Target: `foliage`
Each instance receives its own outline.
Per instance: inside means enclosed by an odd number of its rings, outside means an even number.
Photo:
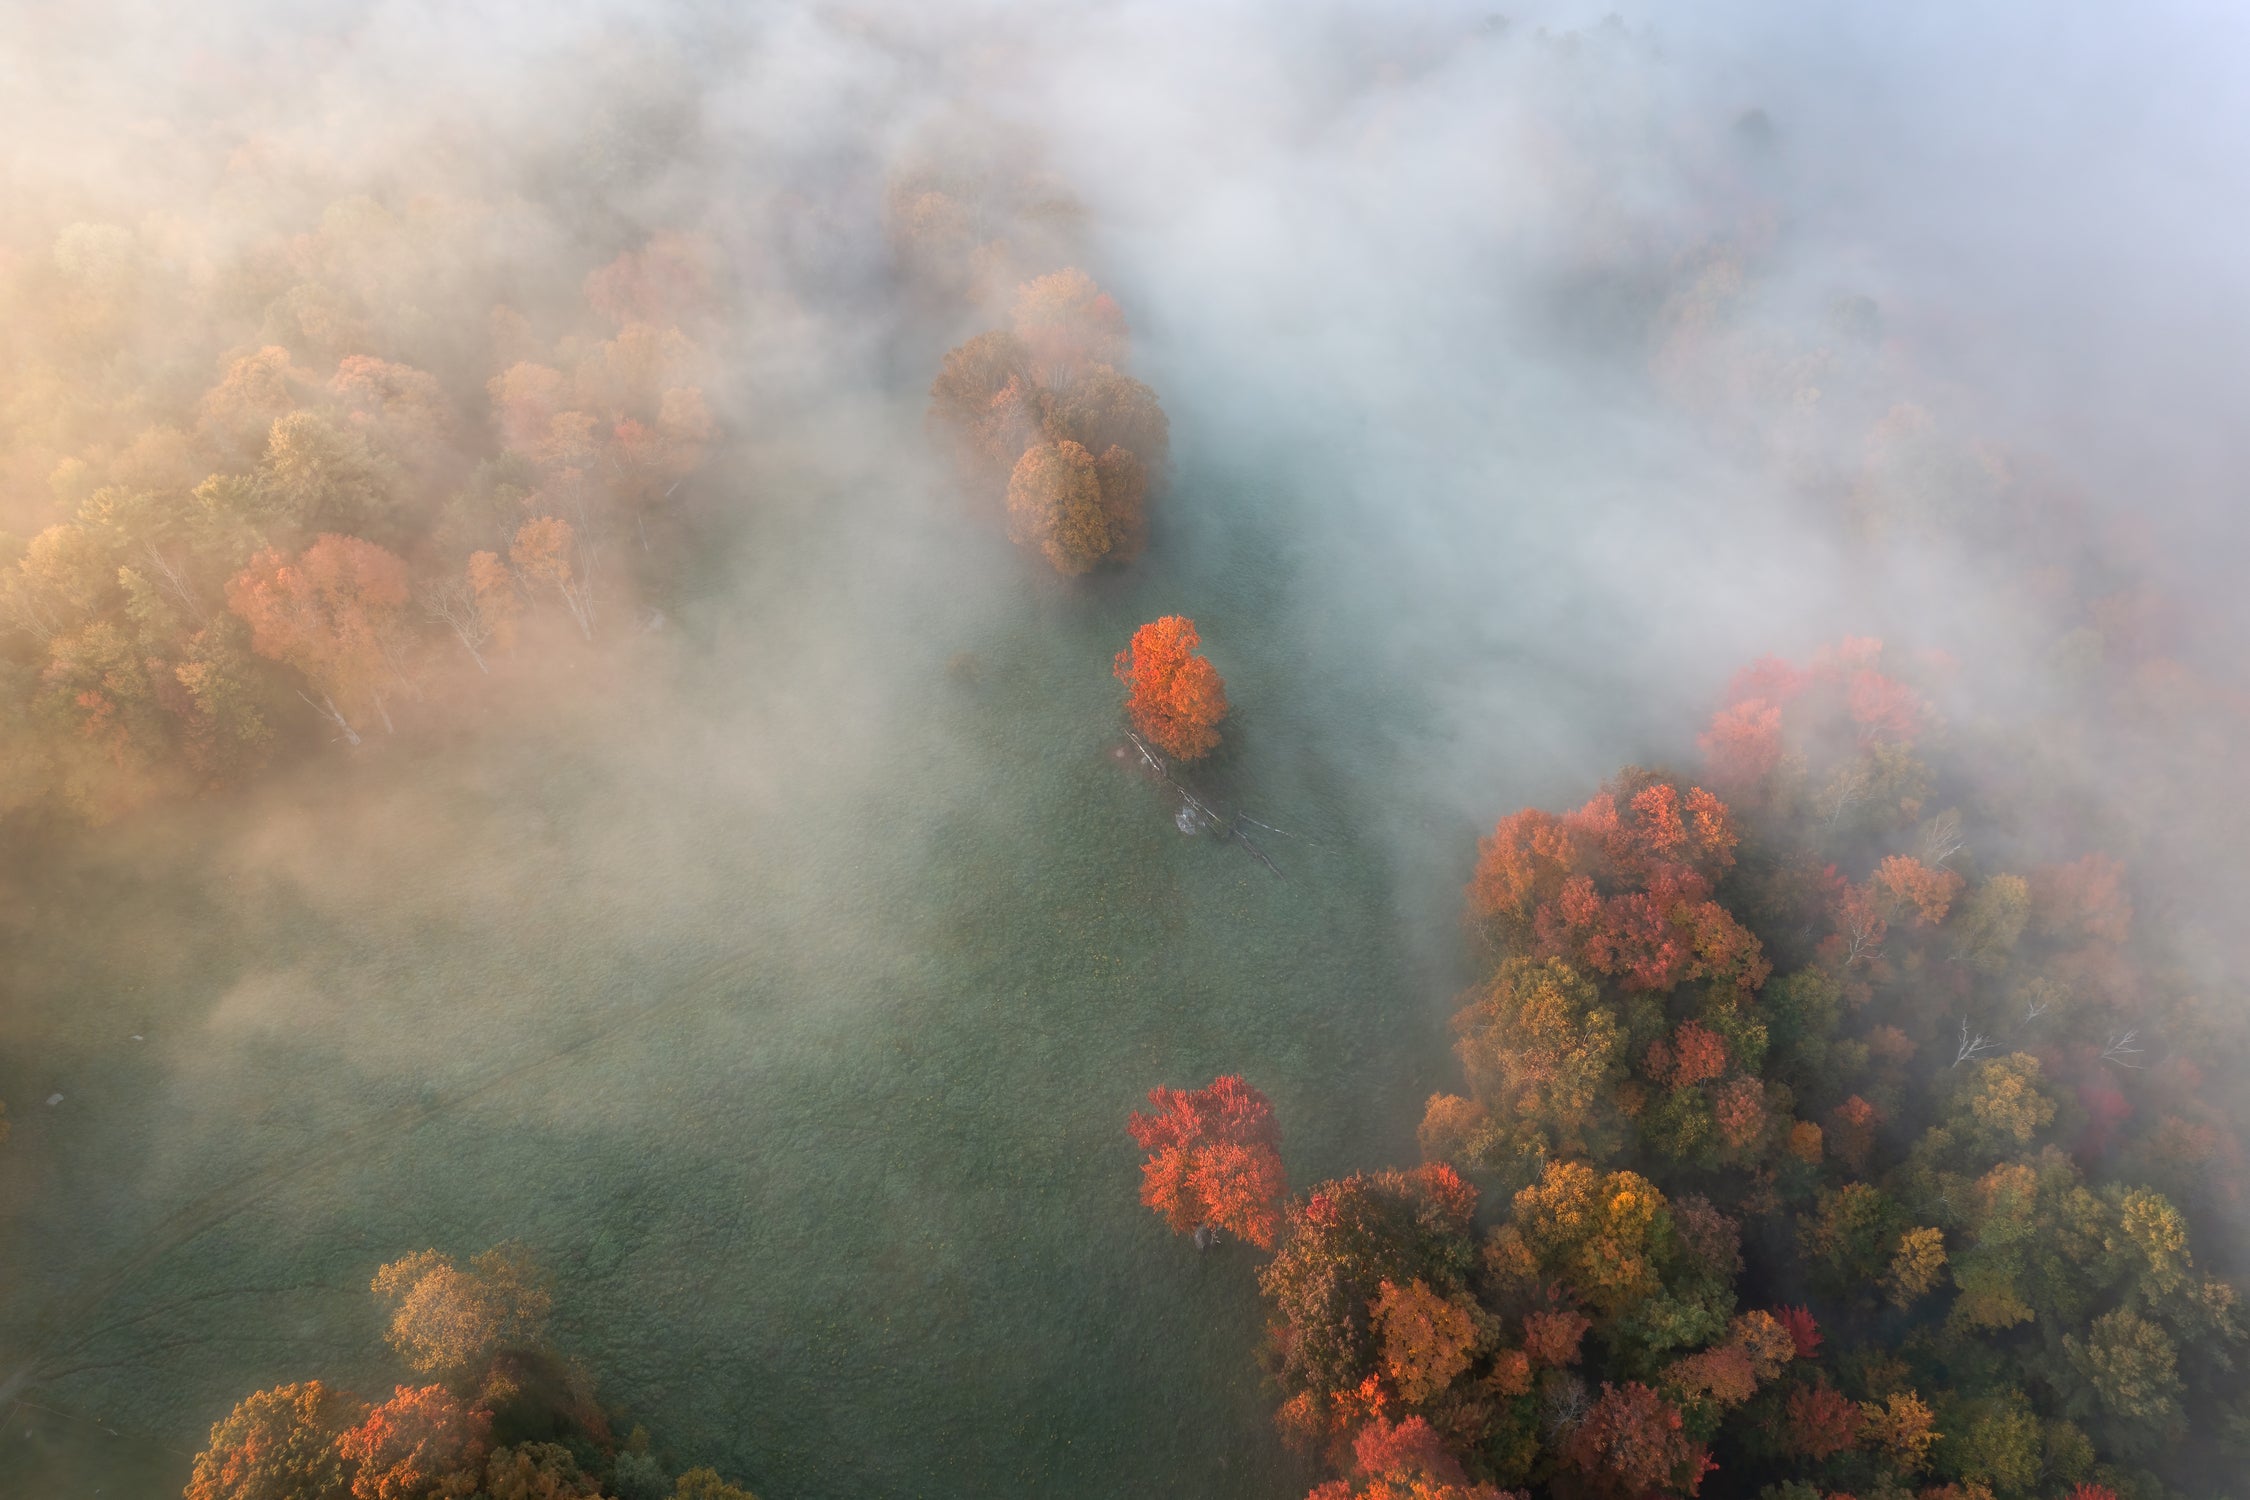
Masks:
[[[1698,1493],[1708,1457],[1685,1437],[1681,1412],[1644,1384],[1630,1382],[1621,1387],[1605,1383],[1591,1409],[1570,1428],[1562,1444],[1562,1459],[1588,1494],[1630,1500],[1656,1493]]]
[[[1136,729],[1167,754],[1181,760],[1196,760],[1208,754],[1220,742],[1216,727],[1229,712],[1223,681],[1207,660],[1195,653],[1201,641],[1192,618],[1165,616],[1138,628],[1127,647],[1114,658],[1114,675],[1128,686],[1127,713]]]
[[[488,1414],[462,1405],[444,1386],[397,1387],[392,1399],[372,1409],[362,1422],[338,1438],[338,1452],[357,1469],[350,1489],[354,1500],[461,1500],[477,1491],[487,1448]]]
[[[1384,1285],[1420,1283],[1441,1299],[1465,1290],[1474,1257],[1468,1230],[1475,1193],[1441,1164],[1412,1171],[1362,1174],[1324,1185],[1287,1206],[1287,1233],[1276,1256],[1260,1271],[1259,1284],[1278,1311],[1277,1335],[1285,1381],[1324,1399],[1352,1391],[1378,1372],[1381,1352],[1372,1309],[1380,1303]]]
[[[344,1500],[351,1491],[350,1474],[336,1444],[340,1434],[362,1421],[366,1403],[314,1380],[251,1394],[211,1430],[207,1448],[196,1457],[194,1473],[185,1491],[186,1500]]]
[[[716,1471],[707,1467],[700,1467],[686,1472],[679,1476],[674,1492],[675,1500],[757,1500],[749,1491],[724,1481]]]
[[[1080,444],[1068,441],[1036,443],[1024,450],[1009,478],[1006,495],[1011,539],[1037,548],[1057,571],[1071,576],[1089,571],[1111,549],[1109,518],[1104,508],[1095,460]]]
[[[600,1494],[599,1486],[581,1470],[570,1450],[554,1443],[530,1443],[495,1450],[486,1461],[483,1495],[488,1500],[587,1500]]]
[[[1417,1278],[1403,1287],[1385,1281],[1369,1312],[1381,1339],[1383,1371],[1402,1403],[1419,1406],[1445,1389],[1470,1366],[1481,1329],[1474,1302],[1463,1294],[1451,1299],[1440,1296]]]
[[[1506,1500],[1495,1486],[1471,1483],[1425,1419],[1415,1416],[1393,1425],[1376,1416],[1353,1442],[1352,1478],[1334,1480],[1313,1490],[1311,1500]]]
[[[466,1271],[436,1250],[426,1250],[383,1266],[373,1279],[372,1291],[391,1311],[387,1336],[393,1348],[417,1372],[455,1380],[474,1373],[502,1347],[538,1345],[553,1302],[544,1278],[520,1247],[503,1245],[476,1255]]]
[[[65,308],[11,324],[11,389],[27,397],[0,410],[0,436],[29,536],[0,548],[0,726],[11,774],[0,783],[0,815],[33,806],[104,820],[156,799],[235,787],[318,744],[314,723],[347,747],[402,726],[402,704],[424,720],[478,700],[440,690],[452,670],[489,675],[516,652],[534,598],[560,603],[588,637],[590,600],[630,588],[647,569],[619,568],[606,544],[629,526],[649,556],[675,490],[701,463],[716,430],[700,390],[705,357],[679,325],[711,321],[710,248],[666,231],[587,276],[587,305],[535,338],[529,318],[494,303],[521,274],[513,252],[476,236],[477,214],[412,216],[411,226],[364,198],[333,206],[317,223],[241,233],[195,277],[156,277],[165,228],[80,225],[65,231],[55,256],[76,264],[87,244],[116,242],[96,260],[149,267],[132,310],[95,335]],[[569,580],[510,568],[511,540],[527,521],[573,529]],[[44,255],[0,261],[0,289],[20,311],[37,306]],[[124,335],[159,320],[177,331],[162,353]],[[445,658],[429,648],[444,629],[465,648]],[[48,499],[29,502],[37,477],[52,474]]]
[[[1233,1233],[1262,1249],[1271,1248],[1279,1228],[1287,1175],[1279,1156],[1279,1132],[1269,1100],[1238,1076],[1225,1075],[1202,1090],[1182,1091],[1159,1087],[1150,1091],[1151,1114],[1132,1113],[1127,1130],[1149,1156],[1143,1167],[1142,1201],[1165,1217],[1174,1231],[1183,1233],[1206,1225]]]
[[[186,1500],[594,1500],[611,1493],[623,1500],[671,1495],[690,1500],[755,1500],[708,1469],[691,1470],[674,1484],[647,1450],[647,1435],[637,1428],[621,1448],[583,1370],[538,1349],[551,1306],[546,1279],[521,1246],[503,1245],[473,1257],[465,1270],[434,1249],[403,1257],[380,1268],[371,1287],[389,1315],[391,1347],[417,1372],[441,1374],[449,1384],[401,1385],[379,1406],[313,1381],[254,1393],[212,1429],[208,1446],[196,1459]]]
[[[980,493],[1004,492],[1010,539],[1039,552],[1058,572],[1071,576],[1138,558],[1148,541],[1147,501],[1163,488],[1169,453],[1168,423],[1153,390],[1121,371],[1130,351],[1124,321],[1115,301],[1075,267],[1028,280],[1017,291],[1011,329],[983,332],[945,354],[930,390],[929,426],[950,445],[964,484]]]
[[[1933,795],[1972,797],[1929,700],[1869,640],[1848,640],[1803,667],[1767,660],[1740,674],[1706,736],[1703,784],[1648,770],[1624,770],[1575,811],[1510,813],[1481,844],[1467,899],[1469,926],[1491,960],[1454,1020],[1464,1091],[1431,1096],[1418,1133],[1425,1155],[1507,1206],[1469,1256],[1465,1221],[1433,1217],[1402,1173],[1361,1173],[1299,1199],[1261,1284],[1271,1307],[1285,1428],[1345,1475],[1319,1493],[1356,1495],[1372,1482],[1352,1440],[1417,1418],[1468,1483],[1527,1484],[1562,1498],[1693,1494],[1716,1467],[1732,1493],[1985,1497],[2166,1493],[2158,1473],[2195,1473],[2240,1424],[2229,1401],[2244,1344],[2233,1284],[2198,1269],[2180,1193],[2217,1203],[2239,1190],[2210,1146],[2183,1150],[2187,1119],[2218,1119],[2185,1061],[2143,1065],[2156,1027],[2193,1009],[2133,959],[2132,903],[2122,865],[2083,850],[2016,851],[2023,874],[1992,868],[1969,845],[1981,826]],[[2147,1181],[2136,1167],[2193,1159],[2210,1167]]]

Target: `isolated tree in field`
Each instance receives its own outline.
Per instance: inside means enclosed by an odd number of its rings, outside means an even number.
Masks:
[[[1040,443],[1024,451],[1010,476],[1007,493],[1010,538],[1019,544],[1034,547],[1060,572],[1072,576],[1088,572],[1109,553],[1111,542],[1103,507],[1098,466],[1084,447],[1068,442]]]
[[[458,1381],[474,1375],[494,1354],[504,1349],[537,1346],[553,1302],[544,1277],[521,1247],[503,1245],[474,1256],[466,1271],[436,1250],[426,1250],[381,1267],[370,1288],[390,1311],[388,1339],[408,1365],[418,1372]]]
[[[1182,1091],[1159,1087],[1149,1092],[1152,1113],[1133,1112],[1127,1130],[1149,1156],[1143,1167],[1142,1201],[1165,1217],[1176,1233],[1208,1225],[1231,1232],[1261,1248],[1270,1248],[1278,1231],[1287,1178],[1279,1154],[1279,1133],[1269,1099],[1238,1076],[1227,1075],[1201,1090]]]
[[[1195,653],[1200,641],[1193,619],[1168,615],[1140,627],[1114,662],[1115,676],[1129,687],[1126,709],[1136,729],[1166,753],[1182,761],[1202,758],[1220,743],[1216,727],[1229,712],[1223,681],[1208,661]]]
[[[489,1443],[490,1414],[463,1405],[441,1385],[416,1388],[398,1386],[392,1399],[371,1410],[362,1422],[341,1434],[336,1445],[341,1456],[356,1468],[350,1491],[353,1500],[465,1500],[477,1492]]]
[[[255,558],[225,586],[229,608],[250,626],[253,651],[299,669],[323,696],[316,706],[355,745],[360,738],[353,722],[371,712],[391,728],[385,700],[392,687],[404,684],[404,611],[410,597],[404,562],[383,548],[354,536],[322,535],[294,562],[270,548]]]
[[[367,1403],[315,1380],[254,1393],[212,1428],[207,1448],[197,1456],[184,1500],[349,1500],[351,1471],[337,1447],[338,1436],[363,1420]]]

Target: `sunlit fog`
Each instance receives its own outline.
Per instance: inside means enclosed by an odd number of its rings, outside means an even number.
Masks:
[[[2215,5],[1142,3],[18,4],[0,27],[0,1496],[225,1500],[1139,1500],[2216,1500],[2250,1493],[2250,994],[2247,989],[2250,516],[2250,20]]]

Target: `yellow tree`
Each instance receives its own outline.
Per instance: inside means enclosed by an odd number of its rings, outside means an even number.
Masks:
[[[475,1256],[466,1270],[433,1248],[382,1266],[370,1287],[391,1312],[387,1338],[412,1369],[456,1381],[475,1373],[495,1352],[538,1345],[553,1302],[545,1278],[522,1248],[505,1244]]]
[[[1472,1362],[1480,1331],[1473,1301],[1464,1295],[1442,1297],[1418,1277],[1401,1286],[1385,1280],[1369,1311],[1380,1336],[1384,1369],[1400,1399],[1410,1405],[1423,1405],[1447,1388]]]
[[[207,1447],[196,1458],[184,1500],[346,1500],[350,1493],[350,1474],[337,1447],[338,1437],[365,1417],[368,1403],[314,1381],[253,1393],[211,1429]]]
[[[1458,1052],[1473,1084],[1513,1116],[1555,1131],[1556,1143],[1565,1150],[1582,1150],[1593,1136],[1608,1088],[1622,1077],[1626,1034],[1613,1009],[1603,1003],[1595,985],[1562,960],[1509,959],[1477,993],[1475,1002],[1457,1018]]]
[[[1083,446],[1067,442],[1038,444],[1024,451],[1011,474],[1007,491],[1010,537],[1020,545],[1035,546],[1053,567],[1067,575],[1083,575],[1110,552],[1111,543],[1096,464]]]

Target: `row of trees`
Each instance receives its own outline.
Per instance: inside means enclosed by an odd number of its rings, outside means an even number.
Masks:
[[[1173,1221],[1219,1223],[1276,1252],[1263,1269],[1284,1432],[1338,1472],[1319,1496],[1495,1496],[1504,1488],[1621,1500],[1715,1492],[1794,1500],[1839,1497],[2152,1499],[2237,1469],[2250,1416],[2235,1373],[2244,1342],[2235,1286],[2196,1264],[2188,1215],[2235,1193],[2230,1135],[2167,1040],[2184,1018],[2133,952],[2132,907],[2115,860],[2005,843],[1955,810],[1975,792],[1933,746],[1937,716],[1871,641],[1848,641],[1803,667],[1767,660],[1741,675],[1705,738],[1703,781],[1627,769],[1575,811],[1512,813],[1484,840],[1468,894],[1469,925],[1490,966],[1455,1020],[1464,1087],[1431,1097],[1421,1128],[1424,1165],[1321,1183],[1277,1209],[1280,1164],[1241,1165],[1275,1135],[1265,1118],[1245,1136],[1239,1079],[1194,1096],[1155,1095],[1166,1129],[1135,1119],[1135,1137],[1153,1149],[1143,1196]]]
[[[638,569],[619,553],[649,549],[651,520],[701,460],[715,429],[700,390],[706,359],[680,325],[706,317],[716,291],[709,249],[685,236],[661,235],[588,276],[576,328],[543,350],[522,314],[498,308],[486,344],[499,369],[476,388],[458,371],[434,372],[386,356],[400,338],[377,317],[268,326],[287,339],[225,353],[216,383],[192,396],[172,396],[158,379],[103,411],[9,405],[11,469],[48,451],[48,523],[21,540],[0,539],[0,809],[50,803],[102,818],[162,795],[240,783],[319,723],[348,745],[394,727],[400,707],[461,672],[487,675],[525,633],[591,640],[625,614]],[[60,380],[95,354],[57,333],[47,373]],[[328,285],[331,261],[309,253],[297,303]],[[122,346],[108,353],[107,378],[159,354]],[[222,337],[231,320],[191,305],[179,316]],[[345,350],[308,365],[308,349]]]
[[[1023,283],[1016,295],[1010,329],[983,332],[947,354],[931,389],[930,424],[950,448],[963,482],[973,493],[1005,499],[1009,535],[1067,575],[1085,574],[1100,564],[1121,565],[1135,560],[1147,545],[1147,504],[1167,483],[1170,428],[1153,390],[1121,370],[1129,355],[1129,340],[1119,307],[1083,272],[1071,267]]]
[[[639,1428],[619,1441],[584,1369],[554,1352],[544,1336],[553,1301],[547,1279],[518,1247],[502,1246],[473,1257],[466,1267],[432,1249],[386,1264],[371,1284],[388,1315],[387,1340],[414,1378],[377,1403],[312,1380],[253,1393],[214,1426],[184,1492],[186,1500],[681,1500],[755,1500],[707,1467],[671,1476]]]

